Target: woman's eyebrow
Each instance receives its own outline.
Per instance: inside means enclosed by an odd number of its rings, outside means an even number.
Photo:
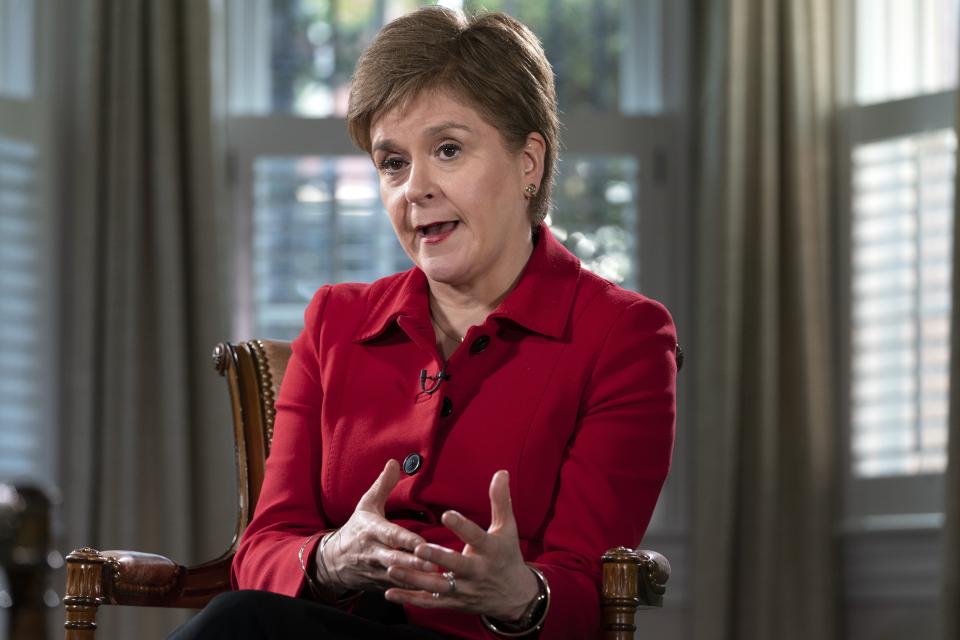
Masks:
[[[457,129],[471,133],[474,131],[468,125],[452,121],[446,121],[427,128],[424,132],[427,137],[433,137],[439,134],[452,129]],[[386,138],[373,143],[371,152],[375,152],[379,150],[396,150],[398,146],[394,139]]]
[[[384,149],[390,150],[394,150],[397,146],[394,140],[390,139],[385,139],[375,142],[372,147],[371,152],[373,152]]]
[[[452,121],[446,121],[430,127],[425,130],[426,135],[431,137],[450,129],[459,129],[471,133],[473,130],[465,124]]]

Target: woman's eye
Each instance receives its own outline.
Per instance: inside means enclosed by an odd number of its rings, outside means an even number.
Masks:
[[[460,150],[459,145],[448,143],[447,144],[441,145],[438,150],[438,155],[442,158],[446,159],[450,159],[455,158],[459,154]]]
[[[402,159],[394,157],[392,158],[388,158],[382,161],[379,166],[380,169],[388,173],[394,173],[403,169],[405,163]]]

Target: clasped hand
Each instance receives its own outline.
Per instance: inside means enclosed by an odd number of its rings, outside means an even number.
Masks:
[[[385,506],[388,495],[401,478],[398,461],[390,460],[378,478],[360,500],[352,516],[330,539],[323,549],[323,558],[317,557],[317,566],[326,566],[329,586],[343,590],[364,589],[386,589],[385,596],[388,601],[428,608],[445,608],[471,613],[481,613],[506,621],[518,619],[538,592],[538,581],[523,561],[510,497],[508,472],[498,470],[490,483],[491,525],[485,530],[456,511],[446,511],[441,522],[465,543],[463,551],[459,552],[426,542],[422,537],[385,519]],[[453,571],[453,580],[437,570]]]

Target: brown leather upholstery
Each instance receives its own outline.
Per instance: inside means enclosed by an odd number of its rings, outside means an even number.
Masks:
[[[115,591],[140,595],[164,595],[170,592],[176,587],[182,572],[180,567],[168,558],[154,554],[131,551],[103,551],[102,556],[106,558],[109,566],[113,573],[112,578]]]
[[[239,539],[249,522],[258,499],[276,415],[275,402],[291,352],[289,342],[257,340],[234,345],[225,342],[217,345],[213,353],[214,368],[227,380],[232,410],[238,480],[237,515],[234,539],[225,553],[216,560],[194,567],[184,567],[162,556],[132,551],[100,551],[90,548],[78,549],[67,556],[66,623],[66,640],[93,640],[96,628],[95,618],[98,607],[103,604],[200,608],[216,595],[230,588],[229,570]],[[618,547],[607,552],[603,558],[602,612],[605,640],[632,640],[635,630],[634,617],[637,607],[660,607],[671,568],[665,557],[655,552]]]

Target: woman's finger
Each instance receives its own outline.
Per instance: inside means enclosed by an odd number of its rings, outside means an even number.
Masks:
[[[437,598],[433,597],[431,592],[394,587],[387,590],[384,595],[386,600],[397,604],[417,606],[423,608],[436,608],[459,609],[463,608],[456,599],[448,596],[441,595]]]
[[[509,486],[509,473],[505,470],[500,470],[493,475],[490,485],[489,494],[491,505],[491,525],[489,531],[503,531],[512,533],[516,531],[516,526]]]
[[[412,590],[421,590],[429,593],[436,592],[447,595],[451,592],[449,580],[439,573],[435,572],[427,572],[395,566],[387,569],[387,575],[393,583],[405,589]]]
[[[400,480],[399,463],[394,459],[389,459],[382,472],[358,502],[357,510],[373,511],[382,515],[385,513],[385,504],[390,493]]]
[[[437,567],[434,563],[410,553],[404,551],[382,546],[380,546],[373,554],[377,562],[386,569],[393,567],[402,567],[425,572],[436,572]]]
[[[415,550],[417,557],[460,575],[467,577],[476,575],[475,559],[458,552],[436,544],[426,543],[418,546]]]
[[[394,524],[384,519],[377,531],[377,536],[380,542],[387,546],[412,552],[417,546],[425,543],[425,539],[421,536],[409,530]]]
[[[477,548],[483,548],[488,535],[486,531],[478,525],[458,512],[450,510],[445,512],[441,519],[442,523],[462,540],[464,543]]]

